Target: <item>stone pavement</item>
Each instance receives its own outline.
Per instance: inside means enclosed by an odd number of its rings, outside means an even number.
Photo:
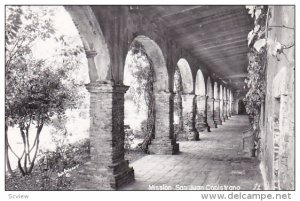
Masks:
[[[244,190],[263,189],[263,182],[259,167],[259,159],[251,157],[242,151],[242,131],[246,129],[249,121],[247,116],[237,115],[230,118],[222,125],[217,128],[212,128],[210,132],[206,132],[200,133],[200,141],[190,141],[180,142],[180,155],[148,155],[130,164],[134,169],[136,181],[118,190]]]

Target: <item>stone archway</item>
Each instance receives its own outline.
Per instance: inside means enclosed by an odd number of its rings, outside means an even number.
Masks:
[[[160,48],[155,41],[145,36],[141,35],[133,39],[132,43],[137,42],[143,46],[145,53],[148,57],[150,61],[153,66],[154,74],[154,79],[153,88],[155,107],[155,130],[154,134],[155,138],[151,141],[151,145],[149,145],[149,154],[175,154],[179,152],[179,144],[177,144],[174,138],[173,115],[173,100],[174,94],[169,92],[169,77],[165,60],[164,56]]]
[[[90,6],[63,6],[70,15],[77,29],[82,41],[86,54],[88,61],[90,82],[92,83],[98,81],[110,80],[110,56],[108,48],[108,44],[106,42],[101,29],[93,12]]]
[[[177,62],[177,66],[179,70],[181,76],[182,82],[182,87],[183,89],[181,97],[182,97],[182,111],[183,127],[182,131],[178,134],[178,139],[181,140],[198,140],[199,138],[199,134],[195,126],[195,94],[193,94],[193,78],[190,66],[186,59],[182,58]]]
[[[196,127],[199,133],[200,132],[204,131],[208,126],[207,123],[206,106],[206,102],[207,98],[206,93],[206,89],[204,77],[202,71],[199,69],[197,72],[195,86],[196,104],[197,108],[196,119]]]

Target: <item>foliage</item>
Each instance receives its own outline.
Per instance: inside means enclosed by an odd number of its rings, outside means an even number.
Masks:
[[[245,81],[249,89],[244,100],[246,104],[246,109],[248,114],[255,115],[259,115],[260,106],[264,100],[265,94],[265,72],[267,61],[267,52],[265,39],[267,31],[266,26],[267,17],[268,13],[268,6],[245,6],[249,9],[249,13],[254,19],[254,28],[248,35],[248,46],[250,47],[250,51],[248,54],[249,63],[247,68],[248,72],[248,76]]]
[[[125,150],[130,150],[131,148],[132,143],[133,145],[133,141],[135,137],[135,136],[132,129],[131,129],[129,125],[124,125],[125,135],[124,146]]]
[[[74,46],[67,37],[55,35],[55,32],[51,18],[53,11],[48,7],[41,7],[37,10],[32,10],[32,7],[7,6],[6,28],[5,33],[6,42],[5,51],[6,55],[5,68],[6,89],[5,98],[5,119],[6,127],[18,125],[24,146],[23,154],[19,156],[12,150],[7,141],[6,147],[18,158],[18,167],[23,176],[32,172],[39,147],[39,140],[42,129],[45,124],[51,123],[51,119],[56,116],[62,118],[67,108],[75,108],[79,98],[78,89],[81,83],[77,83],[70,75],[78,67],[79,63],[77,56],[82,53],[82,48],[78,46]],[[32,50],[35,44],[39,41],[48,39],[53,37],[59,46],[56,52],[56,58],[47,60],[36,58]],[[33,134],[29,132],[32,125],[36,126],[36,131],[34,143],[30,145],[29,135]]]
[[[85,140],[74,144],[66,144],[60,147],[54,151],[40,151],[39,153],[37,166],[33,170],[32,174],[23,176],[20,174],[16,174],[14,177],[10,176],[6,176],[6,190],[70,190],[76,181],[74,179],[74,170],[78,168],[89,159],[89,141]]]
[[[153,91],[154,75],[154,71],[153,66],[151,60],[146,53],[144,49],[143,45],[136,41],[132,45],[129,54],[132,59],[128,65],[128,69],[130,70],[132,75],[134,79],[132,81],[131,86],[128,91],[128,92],[133,98],[134,103],[138,106],[139,109],[143,109],[147,111],[147,131],[146,136],[144,140],[140,145],[141,149],[147,152],[148,146],[154,132],[154,123],[155,119],[154,110],[154,104],[155,104]],[[140,107],[142,107],[141,103],[145,103],[144,109]]]

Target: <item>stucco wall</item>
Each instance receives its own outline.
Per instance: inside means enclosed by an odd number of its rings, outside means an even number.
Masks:
[[[291,47],[283,50],[284,53],[280,54],[277,58],[268,53],[268,64],[266,74],[266,79],[267,85],[266,96],[265,113],[262,117],[261,129],[262,145],[262,170],[265,177],[265,189],[273,189],[290,190],[294,189],[294,137],[295,133],[294,128],[294,78],[295,74],[294,69],[294,47]],[[269,23],[270,30],[268,34],[268,38],[281,43],[287,46],[291,46],[295,42],[294,35],[294,6],[270,6],[271,17]],[[278,167],[278,178],[276,174],[277,165]],[[283,25],[289,28],[280,27]],[[275,147],[278,146],[278,152]]]

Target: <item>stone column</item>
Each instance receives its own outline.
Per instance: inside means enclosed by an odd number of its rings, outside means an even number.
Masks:
[[[103,82],[96,82],[86,85],[87,89],[90,93],[90,154],[91,158],[90,162],[86,163],[82,170],[79,173],[79,185],[76,189],[87,190],[108,190],[116,189],[125,184],[132,182],[134,179],[134,169],[128,165],[128,161],[124,159],[124,135],[124,95],[128,88],[127,86],[121,85],[112,85],[111,83]]]
[[[174,95],[173,93],[165,92],[161,92],[159,93],[155,93],[155,137],[151,142],[149,146],[149,153],[152,154],[175,154],[179,153],[179,145],[176,141],[174,137],[174,128],[173,121],[174,123],[173,115],[174,99]]]
[[[179,135],[179,139],[182,140],[199,140],[199,134],[195,126],[195,112],[194,103],[195,95],[193,94],[183,94],[182,97],[182,104],[183,112],[182,110],[183,116],[183,130]]]
[[[220,99],[220,104],[222,109],[220,113],[220,115],[222,122],[225,122],[225,108],[224,99]]]
[[[93,50],[87,50],[85,51],[88,64],[89,74],[90,82],[92,83],[97,81],[99,77],[97,72],[95,63],[94,58],[97,54],[97,52]]]
[[[225,107],[225,119],[228,119],[228,100],[226,100],[224,101]]]
[[[214,120],[215,124],[220,125],[222,125],[222,121],[220,115],[220,100],[218,99],[214,99]]]
[[[196,128],[198,132],[202,132],[208,128],[207,122],[206,111],[206,102],[207,96],[203,95],[204,96],[196,96],[196,104],[197,108],[196,113]]]
[[[209,98],[208,96],[207,101],[207,121],[209,128],[213,128],[211,127],[217,128],[217,124],[215,124],[214,119],[214,98]]]
[[[229,116],[233,116],[232,107],[232,100],[233,102],[232,97],[232,93],[230,90],[229,97],[230,102],[229,111]]]

